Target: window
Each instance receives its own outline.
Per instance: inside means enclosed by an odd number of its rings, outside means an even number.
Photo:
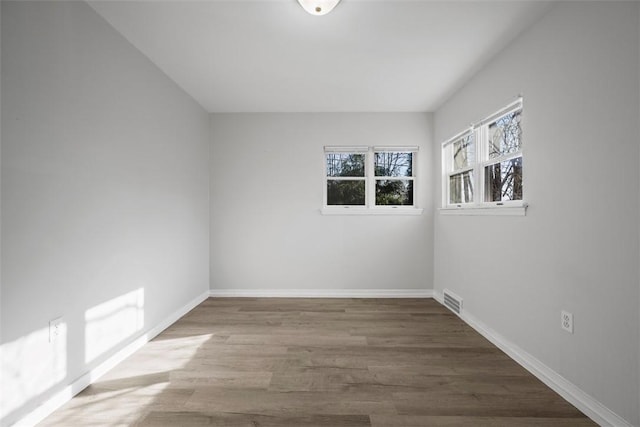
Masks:
[[[383,151],[374,153],[375,193],[375,202],[376,206],[413,206],[414,201],[413,152],[404,152]]]
[[[512,212],[523,215],[526,205],[523,201],[523,167],[521,118],[522,114],[522,98],[518,100],[479,123],[460,133],[443,144],[443,208],[455,210],[481,208],[521,208]]]
[[[327,205],[362,206],[366,206],[366,186],[365,165],[366,153],[353,152],[351,153],[327,153],[326,158],[327,192]]]
[[[418,214],[422,212],[415,204],[416,187],[415,182],[416,156],[418,147],[325,147],[324,214],[371,213],[403,213]]]

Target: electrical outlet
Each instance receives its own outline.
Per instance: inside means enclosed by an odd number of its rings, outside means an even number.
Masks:
[[[58,317],[49,321],[49,342],[52,343],[56,341],[61,334],[62,332],[62,317]]]
[[[572,334],[573,334],[573,314],[565,311],[563,311],[565,310],[561,311],[561,325],[562,329],[563,329]]]

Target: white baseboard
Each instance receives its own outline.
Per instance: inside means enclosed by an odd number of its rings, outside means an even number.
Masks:
[[[187,313],[209,297],[209,292],[207,291],[195,298],[179,309],[174,312],[157,325],[130,343],[93,369],[80,377],[62,390],[56,393],[35,409],[12,425],[18,427],[29,427],[34,426],[43,420],[57,409],[73,398],[77,394],[139,349],[166,329]]]
[[[209,295],[212,297],[243,297],[266,298],[433,298],[433,289],[211,289]]]
[[[634,426],[591,396],[533,356],[486,325],[464,309],[459,317],[470,326],[503,351],[511,358],[594,421],[600,426],[621,427],[632,427]],[[443,304],[443,297],[442,293],[434,290],[433,296],[439,303]]]

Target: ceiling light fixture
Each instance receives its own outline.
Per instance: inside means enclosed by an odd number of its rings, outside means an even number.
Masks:
[[[338,4],[340,0],[298,0],[298,2],[308,13],[312,15],[319,16],[324,15],[328,13]]]

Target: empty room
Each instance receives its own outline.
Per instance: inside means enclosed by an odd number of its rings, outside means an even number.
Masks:
[[[640,1],[344,0],[100,0],[0,1],[0,44],[0,426],[295,426],[640,427]]]

